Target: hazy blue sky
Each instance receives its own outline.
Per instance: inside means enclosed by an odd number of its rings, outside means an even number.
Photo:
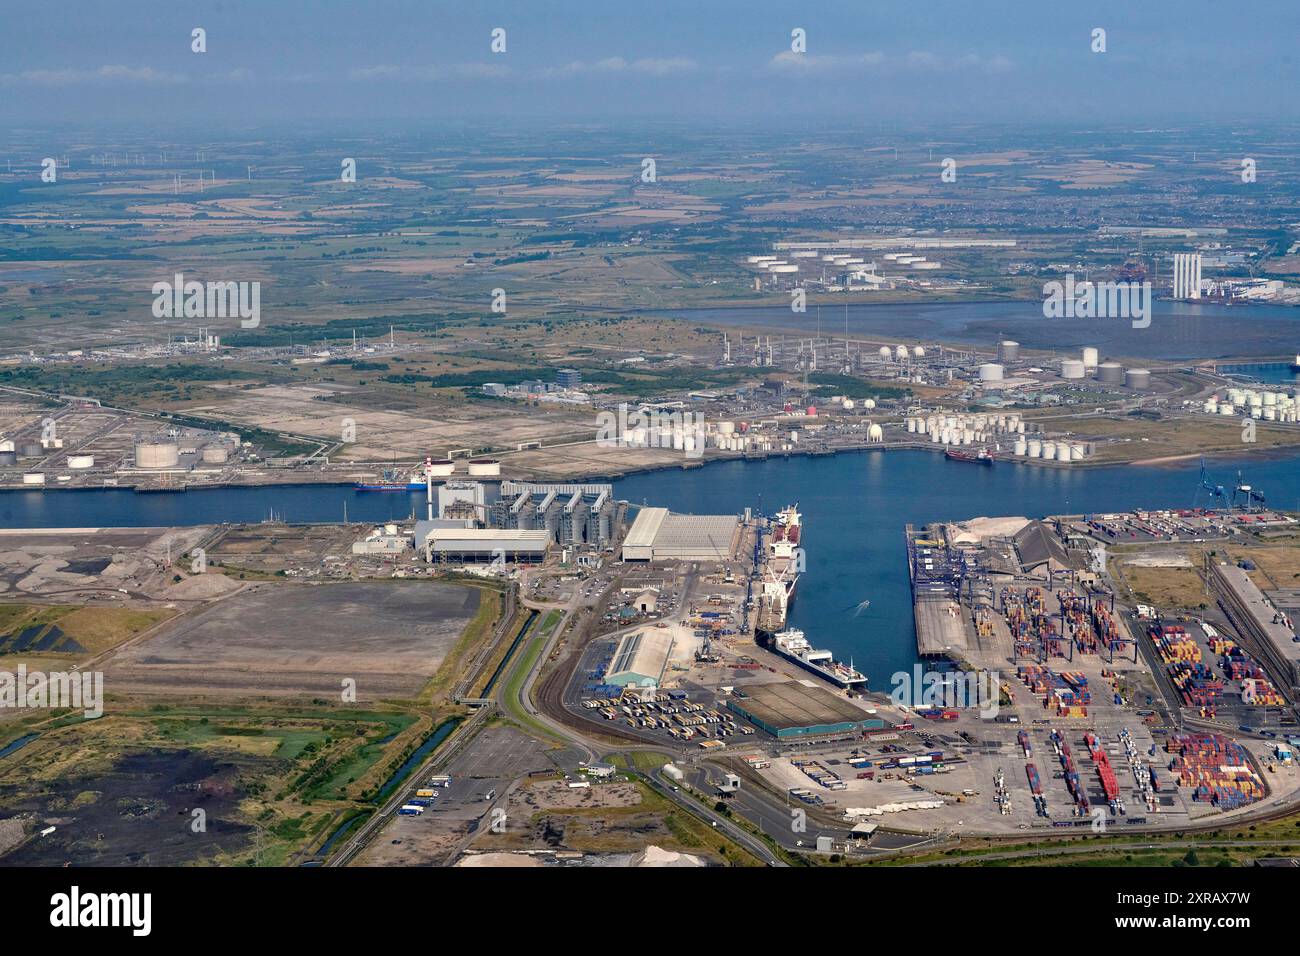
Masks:
[[[1297,120],[1299,1],[1273,0],[1228,4],[1206,0],[827,0],[815,3],[721,0],[459,0],[198,0],[66,0],[60,3],[0,1],[0,122],[125,120],[192,125],[214,120],[469,118],[767,117],[843,118],[846,124],[945,121],[1063,120],[1089,126],[1104,123],[1229,122],[1236,118]],[[807,55],[790,54],[790,31],[797,26],[807,30]],[[207,29],[208,53],[190,52],[190,30]],[[1090,52],[1092,28],[1106,28],[1108,53]],[[507,30],[507,53],[490,53],[490,30]]]

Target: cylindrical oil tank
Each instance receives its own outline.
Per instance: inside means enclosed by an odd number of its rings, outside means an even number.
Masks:
[[[11,449],[4,451],[0,451],[0,467],[7,467],[16,465],[17,461],[17,453]]]
[[[43,456],[44,450],[39,442],[25,442],[20,445],[19,449],[20,457],[29,458],[37,458]]]
[[[1038,439],[1028,439],[1027,446],[1028,457],[1033,458],[1040,458],[1042,455],[1042,442]]]
[[[432,459],[428,463],[429,474],[435,477],[447,477],[453,475],[455,468],[455,463],[450,459]]]
[[[1219,403],[1218,409],[1220,415],[1231,416],[1236,414],[1236,406],[1230,402]]]
[[[717,426],[717,430],[719,434],[730,435],[735,432],[735,423],[732,421],[720,421]]]
[[[1124,373],[1123,368],[1119,363],[1111,362],[1099,364],[1097,369],[1097,373],[1096,377],[1098,382],[1109,384],[1123,384],[1124,380]]]
[[[25,485],[44,485],[46,480],[45,473],[25,473],[22,477],[22,483]]]
[[[1148,369],[1127,369],[1125,376],[1125,384],[1128,388],[1140,390],[1150,388],[1151,382],[1151,375]]]
[[[82,470],[93,468],[95,459],[90,455],[72,455],[67,458],[67,464],[69,469]]]
[[[1074,380],[1085,378],[1085,368],[1084,364],[1081,360],[1073,359],[1066,359],[1061,362],[1061,375],[1063,379]]]
[[[1020,354],[1020,344],[1012,339],[999,342],[997,349],[997,357],[1000,362],[1014,362],[1019,360]]]
[[[979,380],[983,382],[994,382],[1003,380],[1004,374],[1004,369],[1002,365],[994,363],[984,363],[979,368]]]
[[[219,445],[206,445],[201,452],[201,461],[208,464],[223,464],[228,462],[229,458],[229,451],[225,446]]]
[[[174,442],[138,442],[135,446],[135,459],[137,468],[168,468],[177,467],[179,460],[179,445]]]
[[[484,477],[500,476],[501,469],[499,460],[490,458],[479,458],[477,459],[471,459],[468,465],[468,472],[469,476]]]
[[[8,439],[0,440],[0,453],[5,452],[15,451],[15,445],[13,441]]]
[[[1023,439],[1019,439],[1014,442],[1013,448],[1014,454],[1018,456],[1025,456],[1027,453],[1027,442]]]
[[[1094,347],[1083,347],[1081,357],[1085,368],[1094,369],[1098,367],[1099,357],[1098,349]]]

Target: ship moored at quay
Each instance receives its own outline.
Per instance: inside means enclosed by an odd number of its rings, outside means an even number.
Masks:
[[[761,524],[755,544],[754,571],[759,580],[758,612],[756,630],[760,638],[770,639],[785,628],[790,605],[793,601],[799,576],[806,563],[803,547],[802,517],[797,505],[789,505],[768,520],[767,541],[763,541],[763,528]]]
[[[791,629],[777,633],[772,638],[770,649],[806,670],[847,690],[866,686],[868,679],[851,664],[845,664],[834,659],[831,651],[813,648],[801,630]]]

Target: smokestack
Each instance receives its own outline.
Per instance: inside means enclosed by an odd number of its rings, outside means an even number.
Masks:
[[[434,520],[434,507],[433,502],[432,479],[433,474],[431,457],[426,456],[425,463],[426,487],[427,515],[427,519],[431,521]]]

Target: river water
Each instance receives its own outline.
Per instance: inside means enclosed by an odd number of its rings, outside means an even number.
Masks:
[[[1158,466],[1122,466],[1073,470],[1000,462],[991,468],[949,461],[929,450],[890,450],[749,462],[731,461],[685,471],[674,469],[631,476],[616,482],[617,497],[688,513],[738,513],[748,506],[767,513],[796,502],[804,515],[807,565],[791,615],[791,625],[804,629],[814,643],[856,663],[876,688],[888,688],[891,673],[910,668],[916,655],[903,532],[904,525],[991,515],[1047,515],[1210,504],[1200,485],[1199,461],[1187,461]],[[376,522],[424,513],[422,493],[359,493],[343,485],[307,485],[139,494],[126,490],[0,492],[0,523],[9,527],[164,526],[264,520],[273,510],[277,518],[300,522],[342,521],[345,503],[350,521]],[[1232,486],[1238,469],[1275,507],[1300,510],[1300,455],[1207,462],[1207,471],[1216,484]],[[871,605],[859,613],[855,609],[864,599]]]

